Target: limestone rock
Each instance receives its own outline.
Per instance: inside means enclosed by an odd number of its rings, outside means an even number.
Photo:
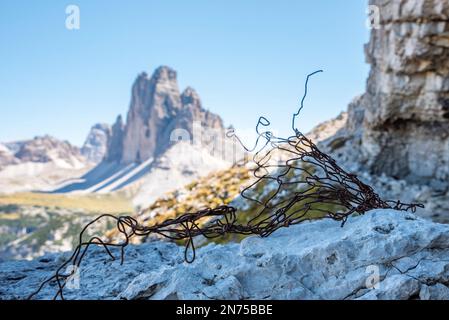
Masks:
[[[112,262],[102,248],[93,249],[81,267],[79,288],[65,290],[66,298],[77,299],[334,299],[447,299],[449,270],[449,226],[424,220],[412,214],[390,210],[373,210],[362,216],[351,217],[343,227],[337,222],[330,220],[315,221],[280,229],[267,238],[249,237],[241,242],[222,245],[210,244],[197,250],[197,259],[190,265],[183,261],[183,248],[164,241],[156,241],[127,248],[125,262],[121,266],[119,259]],[[9,262],[0,264],[0,299],[24,298],[38,287],[39,283],[51,274],[63,260],[62,255],[51,255],[29,262]],[[48,287],[36,298],[45,299],[51,298],[55,287]]]
[[[87,160],[93,163],[98,163],[102,161],[106,153],[109,138],[111,129],[109,125],[107,124],[98,123],[93,126],[92,127],[81,149],[81,154],[87,158]]]
[[[324,138],[319,145],[322,149],[331,153],[338,163],[348,170],[366,176],[365,182],[374,186],[377,192],[391,199],[408,198],[412,201],[420,201],[426,205],[426,209],[418,212],[424,216],[449,223],[449,148],[449,2],[444,0],[371,0],[369,4],[378,6],[380,13],[380,28],[372,28],[369,42],[365,48],[367,62],[371,65],[365,93],[355,99],[349,104],[347,122],[339,124],[340,128],[332,136]]]
[[[176,71],[166,66],[158,67],[150,78],[145,72],[139,75],[132,86],[131,101],[125,125],[122,132],[118,129],[116,135],[112,134],[111,142],[106,159],[110,161],[118,161],[124,164],[143,161],[158,156],[168,149],[176,140],[172,140],[180,135],[184,138],[192,139],[194,122],[198,122],[204,128],[223,130],[223,124],[220,117],[204,109],[197,93],[190,86],[181,94],[178,87]]]
[[[369,168],[376,174],[384,173],[390,176],[402,177],[411,182],[431,183],[432,180],[441,181],[448,187],[449,175],[449,3],[444,0],[429,0],[397,1],[371,0],[371,4],[378,5],[380,9],[380,28],[372,30],[370,40],[366,47],[366,56],[371,68],[364,97],[364,132],[362,138],[362,143]]]

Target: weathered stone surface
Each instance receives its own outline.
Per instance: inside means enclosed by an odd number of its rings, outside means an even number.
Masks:
[[[124,129],[125,128],[121,114],[116,119],[115,123],[112,125],[111,132],[108,142],[106,154],[104,160],[107,162],[120,162],[122,158],[123,153],[123,149]]]
[[[370,41],[366,47],[366,56],[371,68],[367,84],[367,90],[363,98],[365,130],[362,137],[362,145],[368,165],[373,173],[401,177],[412,182],[444,181],[447,188],[449,179],[449,2],[442,0],[387,1],[383,0],[371,0],[371,4],[378,5],[380,9],[380,29],[372,29]]]
[[[317,221],[281,229],[266,238],[250,237],[237,244],[218,245],[210,244],[197,250],[197,259],[190,265],[183,261],[183,248],[164,241],[156,241],[127,248],[124,265],[120,266],[119,261],[112,261],[100,247],[91,251],[81,268],[79,289],[66,290],[66,298],[79,299],[310,299],[447,299],[449,278],[449,226],[428,221],[411,214],[389,210],[373,210],[362,216],[352,217],[342,228],[339,222],[328,220]],[[32,292],[62,261],[62,256],[52,255],[29,262],[9,262],[0,264],[0,299],[23,298]],[[55,286],[44,290],[38,299],[51,299]],[[377,272],[380,278],[376,282]]]

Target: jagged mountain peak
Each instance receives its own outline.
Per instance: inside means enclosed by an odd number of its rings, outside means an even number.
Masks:
[[[123,118],[121,114],[119,114],[119,116],[118,114],[114,123],[114,125],[122,127],[124,126],[124,123]]]
[[[21,152],[25,150],[30,147],[40,147],[48,149],[60,147],[76,150],[76,147],[71,145],[68,141],[64,140],[60,140],[50,135],[46,134],[45,135],[41,135],[33,137],[31,140],[28,140],[22,141],[21,145],[16,155],[19,156]]]
[[[184,129],[192,135],[194,121],[201,122],[204,127],[223,128],[221,118],[203,109],[199,94],[191,87],[187,87],[181,94],[177,81],[177,71],[167,66],[160,66],[153,73],[150,79],[146,73],[141,73],[137,78],[133,86],[130,107],[122,134],[116,134],[115,138],[122,140],[110,142],[116,147],[121,146],[121,152],[114,150],[108,150],[108,154],[114,154],[114,157],[108,155],[105,159],[128,163],[144,161],[162,153],[170,147],[170,136],[174,129]]]
[[[167,66],[163,65],[157,68],[154,72],[151,78],[157,81],[177,81],[177,72],[173,69]]]
[[[168,66],[162,65],[158,67],[157,67],[152,74],[150,78],[149,74],[145,71],[141,71],[143,72],[139,73],[136,80],[153,80],[154,82],[173,81],[177,81],[177,72],[172,68]]]
[[[113,125],[118,125],[123,126],[124,124],[123,117],[120,113],[119,116],[118,114]]]
[[[102,161],[106,153],[108,141],[111,133],[111,129],[110,125],[103,123],[98,123],[92,126],[86,139],[81,150],[81,154],[86,157],[88,161],[94,163],[98,163]]]

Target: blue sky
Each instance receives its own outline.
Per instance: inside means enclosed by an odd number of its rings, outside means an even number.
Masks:
[[[9,141],[47,134],[81,145],[91,125],[98,122],[113,122],[118,114],[126,115],[129,104],[131,86],[138,73],[145,71],[151,74],[158,65],[169,65],[177,71],[181,91],[189,84],[197,90],[206,108],[221,115],[226,124],[232,124],[237,128],[252,128],[261,114],[271,120],[273,128],[282,134],[289,134],[290,116],[296,109],[302,96],[305,76],[318,69],[325,70],[311,79],[304,109],[298,121],[299,127],[304,133],[320,122],[335,116],[344,109],[354,96],[363,92],[368,71],[363,52],[363,44],[367,42],[369,31],[365,26],[366,0],[271,0],[145,0],[112,1],[100,0],[47,1],[1,0],[0,8],[0,141]],[[80,7],[80,30],[66,30],[65,25],[65,7],[74,3]]]

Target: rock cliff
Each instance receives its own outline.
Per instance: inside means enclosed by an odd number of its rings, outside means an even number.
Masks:
[[[106,161],[118,161],[124,164],[139,162],[158,156],[168,149],[179,137],[186,139],[192,139],[194,122],[198,122],[203,129],[224,129],[221,117],[203,109],[199,96],[192,88],[188,87],[181,94],[178,87],[176,71],[166,66],[158,67],[150,78],[145,72],[139,75],[132,86],[130,107],[127,116],[126,124],[122,124],[121,118],[117,119],[106,157]]]
[[[343,123],[334,120],[333,124],[341,128],[333,135],[320,143],[351,171],[366,175],[370,183],[376,185],[379,192],[386,194],[390,197],[407,198],[411,201],[425,202],[427,210],[421,210],[422,214],[441,221],[449,222],[449,119],[449,2],[444,0],[370,0],[370,4],[379,7],[380,19],[379,28],[372,28],[369,42],[365,48],[367,62],[371,65],[365,93],[352,101],[348,108],[347,120]]]

